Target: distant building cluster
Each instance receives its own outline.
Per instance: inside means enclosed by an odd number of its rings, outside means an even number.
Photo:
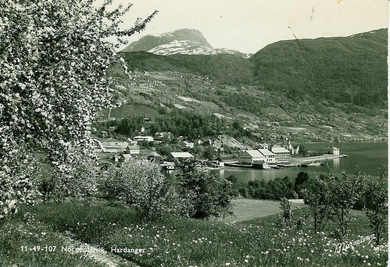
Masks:
[[[303,157],[300,145],[293,146],[288,138],[283,138],[279,144],[258,143],[249,145],[245,144],[230,136],[226,135],[220,135],[213,138],[207,137],[190,140],[182,136],[175,136],[170,132],[156,132],[153,136],[147,135],[144,126],[136,134],[139,134],[129,139],[120,141],[115,139],[105,138],[96,141],[96,148],[101,154],[103,159],[116,162],[127,161],[133,158],[143,158],[158,163],[164,170],[173,171],[178,165],[182,165],[188,162],[196,162],[201,166],[207,166],[211,168],[219,168],[224,166],[249,167],[266,169],[295,166],[319,166],[321,160],[342,156],[339,148],[333,147],[330,153],[322,156]],[[151,120],[148,118],[144,118],[145,123]],[[160,151],[161,155],[155,151]]]

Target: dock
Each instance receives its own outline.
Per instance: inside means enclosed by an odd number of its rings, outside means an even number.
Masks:
[[[224,162],[224,165],[227,166],[233,167],[248,168],[260,168],[262,167],[258,165],[242,164],[237,161],[232,161],[230,162]]]
[[[323,154],[325,155],[306,157],[292,158],[290,162],[288,163],[282,164],[278,164],[279,166],[284,167],[294,167],[311,164],[324,161],[338,159],[345,157],[347,157],[347,155],[343,154],[339,155],[329,154]]]

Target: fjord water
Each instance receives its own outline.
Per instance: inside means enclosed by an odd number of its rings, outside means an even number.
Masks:
[[[348,156],[340,159],[325,161],[324,166],[316,167],[292,167],[288,168],[264,170],[228,167],[226,167],[218,171],[221,176],[228,177],[231,175],[237,176],[239,182],[245,183],[251,180],[268,180],[287,176],[292,177],[296,177],[297,174],[302,171],[306,172],[310,175],[323,174],[337,174],[345,172],[345,173],[350,174],[362,173],[372,175],[380,175],[387,171],[387,166],[388,152],[387,143],[349,143],[340,145],[342,155],[345,154]],[[323,153],[327,152],[329,147],[326,143],[305,144],[306,149]]]

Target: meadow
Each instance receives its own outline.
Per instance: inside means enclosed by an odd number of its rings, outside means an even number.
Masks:
[[[283,225],[279,214],[238,222],[234,224],[209,220],[200,220],[167,216],[146,222],[132,209],[115,202],[92,199],[82,201],[71,199],[61,203],[51,202],[22,208],[19,213],[5,221],[0,227],[0,266],[8,266],[14,264],[22,266],[109,266],[113,262],[118,266],[387,266],[387,240],[383,240],[381,245],[375,246],[368,225],[368,221],[362,212],[353,212],[353,219],[347,239],[342,244],[333,238],[331,232],[332,225],[330,222],[320,233],[314,233],[306,207],[293,212],[294,223],[289,227]],[[86,243],[106,254],[98,258],[82,251],[74,254],[60,251],[61,246],[70,247]],[[40,251],[23,251],[24,247],[31,248],[40,246]],[[46,246],[56,246],[57,250],[53,252],[47,251]]]

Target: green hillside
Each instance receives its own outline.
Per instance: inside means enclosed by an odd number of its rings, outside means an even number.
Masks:
[[[308,95],[316,99],[324,99],[342,103],[349,103],[361,106],[384,106],[386,102],[387,78],[387,30],[383,29],[375,31],[346,37],[332,38],[322,38],[310,40],[299,40],[281,41],[270,45],[261,50],[250,59],[254,65],[254,74],[258,83],[262,84],[265,88],[283,93],[292,98]]]
[[[359,106],[377,106],[384,107],[386,101],[387,79],[387,29],[374,31],[355,35],[348,37],[310,39],[281,41],[267,46],[248,59],[239,56],[223,54],[217,55],[179,55],[161,56],[144,52],[124,53],[123,54],[131,70],[146,71],[174,71],[204,75],[219,82],[230,84],[256,84],[267,90],[279,92],[292,99],[302,99],[303,96],[341,103],[348,103]]]
[[[122,54],[131,70],[146,71],[171,71],[182,72],[204,75],[215,80],[230,84],[245,83],[251,82],[253,79],[253,69],[250,61],[238,55],[221,54],[217,55],[171,55],[167,56],[157,55],[145,52],[135,52],[131,53],[122,53]]]

